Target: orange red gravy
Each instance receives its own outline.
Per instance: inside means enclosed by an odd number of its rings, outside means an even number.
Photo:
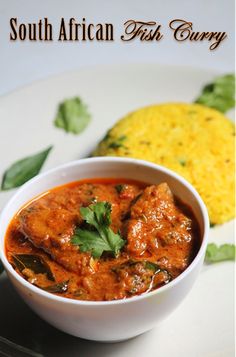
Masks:
[[[131,180],[123,179],[92,179],[67,184],[53,189],[30,202],[17,213],[10,224],[6,236],[5,246],[8,259],[18,273],[31,283],[43,289],[61,296],[74,299],[100,301],[123,299],[149,292],[166,284],[183,272],[195,257],[200,245],[200,237],[198,224],[190,208],[172,194],[167,184],[149,185]],[[111,220],[111,228],[115,233],[119,232],[125,243],[117,257],[105,251],[99,259],[93,257],[89,251],[81,252],[79,246],[72,245],[71,240],[76,228],[84,223],[79,209],[104,200],[112,205]]]

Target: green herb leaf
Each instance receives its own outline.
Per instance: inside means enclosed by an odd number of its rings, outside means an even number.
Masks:
[[[20,160],[16,162],[8,168],[4,174],[2,181],[1,188],[3,190],[8,190],[20,186],[38,174],[52,148],[53,147],[49,147],[49,148],[39,153]]]
[[[153,272],[157,274],[161,272],[162,272],[166,273],[169,277],[169,279],[173,279],[172,278],[169,272],[165,269],[161,269],[158,264],[154,263],[150,261],[128,260],[120,265],[116,266],[111,269],[113,272],[117,272],[123,269],[126,269],[134,267],[139,264],[143,266],[143,268],[144,268]]]
[[[86,222],[87,223],[94,226],[97,230],[99,230],[99,226],[108,226],[111,224],[111,220],[110,216],[111,212],[111,204],[108,202],[98,202],[98,203],[91,205],[88,207],[81,207],[80,211],[82,215],[82,216]]]
[[[59,128],[61,128],[68,132],[75,134],[81,133],[87,126],[91,120],[91,116],[87,109],[87,107],[82,101],[79,97],[74,97],[66,100],[64,102],[60,103],[58,109],[56,117],[54,121],[54,125]]]
[[[159,271],[161,271],[160,267],[156,264],[152,262],[148,261],[146,261],[145,264],[145,268],[150,269],[148,270],[153,270],[154,272]]]
[[[32,270],[35,274],[46,274],[48,279],[52,281],[56,281],[53,275],[49,266],[42,257],[38,255],[24,254],[15,254],[13,255],[12,256],[13,262],[16,268],[23,274],[24,274],[24,269],[28,269]]]
[[[233,74],[229,74],[216,78],[214,82],[207,85],[203,88],[202,93],[196,100],[195,102],[201,104],[205,105],[209,107],[214,108],[224,113],[235,106],[235,77]]]
[[[125,135],[123,135],[119,137],[115,140],[111,142],[108,146],[110,148],[116,149],[121,147],[125,147],[123,143],[127,138]]]
[[[0,259],[0,275],[4,270],[4,268],[2,263]]]
[[[150,291],[154,288],[156,288],[171,281],[172,277],[168,271],[159,267],[160,266],[150,261],[128,260],[121,264],[111,268],[112,272],[117,275],[119,281],[120,276],[128,275],[132,277],[131,284],[131,289],[129,289],[129,293],[136,294],[139,288],[140,280],[145,285],[146,291]],[[142,266],[142,269],[139,267]]]
[[[68,285],[69,281],[68,280],[57,284],[51,285],[47,287],[43,288],[43,290],[44,290],[51,293],[63,293],[67,291],[68,289]]]
[[[182,167],[186,166],[186,159],[182,158],[179,158],[178,160],[181,166],[184,166]]]
[[[208,244],[205,257],[205,262],[208,263],[215,263],[229,260],[234,261],[235,259],[236,246],[233,244],[225,244],[218,246],[214,243],[209,243],[211,244]]]
[[[118,194],[119,194],[125,190],[126,186],[127,185],[121,184],[119,184],[115,186],[115,188]]]
[[[103,139],[102,138],[102,142],[104,142],[108,140],[109,138],[110,140],[110,131],[112,130],[108,130]]]
[[[74,245],[79,245],[82,252],[91,252],[92,256],[96,258],[100,257],[104,251],[106,252],[110,252],[117,256],[120,250],[125,244],[125,240],[122,239],[120,235],[113,232],[110,227],[111,221],[111,204],[108,202],[99,202],[89,206],[85,208],[81,207],[80,211],[82,216],[84,220],[88,225],[88,229],[76,228],[75,233],[71,239],[71,243]]]

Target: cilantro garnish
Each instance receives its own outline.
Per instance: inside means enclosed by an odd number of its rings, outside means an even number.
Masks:
[[[225,244],[218,246],[214,243],[209,243],[211,244],[208,244],[205,257],[205,262],[208,263],[216,263],[218,262],[230,260],[233,261],[235,260],[235,252],[236,248],[234,244]]]
[[[74,97],[65,100],[59,104],[55,120],[54,121],[54,125],[59,128],[61,128],[68,132],[75,134],[79,134],[86,128],[89,123],[91,119],[91,115],[88,111],[87,106],[79,97]]]
[[[81,207],[80,212],[84,220],[87,224],[87,228],[76,228],[74,234],[71,239],[71,243],[74,245],[79,245],[80,251],[85,252],[91,252],[93,257],[98,258],[105,252],[109,252],[116,256],[117,256],[120,250],[125,244],[125,240],[121,237],[119,233],[114,233],[110,227],[111,221],[111,204],[108,202],[99,202],[86,207]]]
[[[227,75],[221,76],[215,79],[215,81],[205,86],[202,91],[201,95],[197,98],[195,102],[218,110],[223,113],[224,113],[235,106],[235,77],[232,73]]]
[[[109,148],[116,149],[121,147],[125,147],[123,143],[124,141],[124,139],[125,141],[127,137],[124,135],[122,135],[115,140],[111,142],[110,143],[108,146]]]

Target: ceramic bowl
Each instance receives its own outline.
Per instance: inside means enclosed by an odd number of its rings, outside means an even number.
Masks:
[[[66,164],[39,175],[29,181],[21,187],[11,199],[2,212],[0,219],[0,256],[9,278],[18,292],[28,305],[41,317],[52,325],[61,330],[72,335],[87,339],[108,342],[120,341],[131,338],[151,329],[172,313],[177,306],[184,300],[194,283],[202,266],[206,249],[209,226],[209,221],[206,207],[196,190],[185,180],[175,173],[163,167],[141,160],[107,157],[99,157],[80,160]],[[82,301],[65,298],[46,292],[34,286],[21,277],[8,262],[4,249],[4,242],[6,231],[11,220],[18,210],[31,199],[53,187],[74,181],[89,178],[100,178],[98,177],[121,178],[133,179],[153,184],[167,182],[174,194],[191,207],[199,223],[201,235],[201,246],[194,260],[185,271],[167,285],[149,293],[123,300],[94,302],[90,301]]]

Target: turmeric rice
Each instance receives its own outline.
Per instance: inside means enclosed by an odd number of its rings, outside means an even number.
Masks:
[[[234,203],[234,139],[235,135],[233,123],[221,113],[216,110],[197,104],[173,103],[169,103],[145,107],[129,114],[116,123],[114,127],[110,129],[95,151],[94,156],[119,156],[143,159],[162,165],[173,170],[181,175],[195,187],[203,199],[208,209],[210,220],[213,225],[223,223],[233,218],[235,214]]]

